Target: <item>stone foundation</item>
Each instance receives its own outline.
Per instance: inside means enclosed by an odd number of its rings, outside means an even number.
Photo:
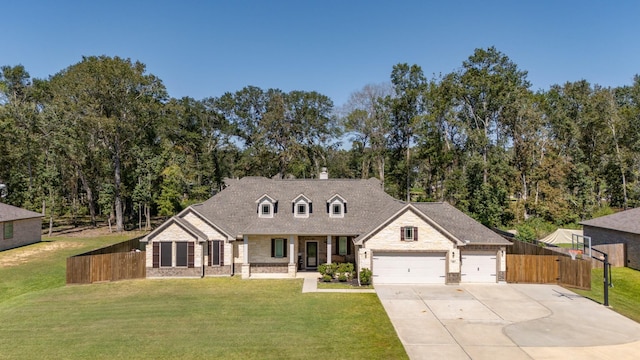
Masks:
[[[232,273],[232,268],[229,264],[225,266],[209,266],[205,267],[205,276],[230,276]]]
[[[146,278],[161,277],[201,277],[202,273],[202,267],[192,268],[175,268],[171,267],[163,268],[152,268],[146,267]]]
[[[289,265],[280,263],[251,263],[250,266],[250,273],[289,273]]]
[[[451,285],[459,284],[461,280],[461,273],[447,273],[446,284],[453,284]]]

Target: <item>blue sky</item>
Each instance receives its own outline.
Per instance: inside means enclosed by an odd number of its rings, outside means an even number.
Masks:
[[[267,89],[318,91],[332,98],[336,106],[342,105],[351,93],[370,83],[387,82],[394,64],[402,62],[420,65],[427,77],[456,70],[476,49],[494,46],[527,72],[533,90],[546,89],[553,84],[584,79],[605,86],[631,85],[634,74],[640,73],[640,1],[519,1],[375,1],[324,0],[320,1],[194,1],[190,0],[174,1],[38,1],[4,1],[1,18],[0,65],[23,65],[33,77],[46,78],[90,55],[120,56],[145,63],[148,71],[162,79],[171,97],[189,96],[198,99],[215,96],[251,85]]]

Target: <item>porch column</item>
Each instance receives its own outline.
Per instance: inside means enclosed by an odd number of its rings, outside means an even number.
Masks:
[[[289,240],[289,248],[290,260],[288,266],[288,275],[291,277],[296,277],[297,268],[295,248],[294,235],[290,235]]]
[[[294,236],[292,235],[290,235],[289,240],[289,249],[290,259],[289,264],[292,265],[292,264],[295,265],[296,263],[296,257],[294,240]]]
[[[328,235],[327,236],[327,262],[328,264],[332,263],[332,258],[331,260],[332,252],[332,236]]]
[[[249,248],[248,239],[248,235],[244,235],[243,238],[244,243],[243,244],[243,264],[248,265],[249,263],[249,257],[248,252]]]
[[[248,235],[244,234],[246,235],[243,235],[243,255],[242,274],[242,278],[245,279],[249,278],[250,276],[249,252]]]

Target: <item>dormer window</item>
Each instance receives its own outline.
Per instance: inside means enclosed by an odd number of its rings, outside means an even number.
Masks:
[[[274,214],[278,212],[278,202],[273,199],[266,194],[257,200],[256,199],[257,207],[257,213],[260,218],[273,218]]]
[[[327,213],[329,213],[329,217],[334,218],[343,218],[345,213],[347,213],[347,204],[345,199],[340,196],[341,195],[336,194],[331,198],[327,202]]]
[[[307,197],[301,194],[292,201],[292,212],[296,218],[308,218],[310,213],[312,213],[313,209],[311,201]]]

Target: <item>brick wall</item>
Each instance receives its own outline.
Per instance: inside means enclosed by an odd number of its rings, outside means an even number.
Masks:
[[[158,268],[146,267],[146,274],[147,278],[162,277],[201,277],[202,273],[202,267],[188,268],[180,268],[170,267]]]
[[[32,218],[34,219],[17,220],[13,221],[13,237],[9,239],[4,239],[3,223],[0,221],[0,251],[34,243],[41,241],[42,223],[41,218]]]

